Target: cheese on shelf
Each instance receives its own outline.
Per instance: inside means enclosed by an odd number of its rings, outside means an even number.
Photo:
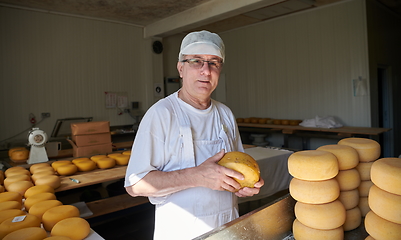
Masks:
[[[374,185],[370,189],[368,200],[369,205],[371,210],[376,214],[381,217],[389,221],[399,224],[401,224],[401,195],[398,195],[387,192]]]
[[[343,139],[338,142],[339,145],[346,145],[354,148],[358,153],[360,162],[370,162],[375,160],[379,158],[380,156],[381,151],[380,144],[374,140],[366,138],[359,138],[354,137],[350,138],[347,138]]]
[[[330,152],[336,156],[339,164],[339,170],[347,170],[353,168],[355,168],[359,163],[359,157],[357,151],[353,148],[349,146],[345,145],[331,144],[333,145],[325,145],[318,148],[316,150],[326,151]]]
[[[289,191],[292,197],[296,200],[304,203],[317,204],[327,203],[331,202],[335,200],[339,197],[340,193],[340,188],[338,182],[333,178],[328,180],[318,181],[308,181],[302,180],[295,178],[293,178],[290,183],[289,187]]]
[[[311,228],[306,226],[299,221],[300,220],[295,219],[293,223],[293,228],[292,226],[293,234],[294,238],[298,240],[321,240],[325,239],[330,240],[343,240],[344,238],[344,234],[343,227],[341,226],[337,228],[328,230],[323,230]]]
[[[371,236],[375,239],[388,239],[390,240],[395,239],[399,239],[401,235],[401,224],[394,223],[390,221],[384,219],[380,217],[372,211],[369,211],[366,216],[365,219],[365,228],[367,232]]]
[[[371,179],[374,184],[380,188],[386,191],[394,194],[401,195],[401,158],[383,158],[374,162],[371,169]]]

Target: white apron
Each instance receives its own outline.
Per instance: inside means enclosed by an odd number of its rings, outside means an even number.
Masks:
[[[202,187],[198,187],[188,189],[160,198],[150,198],[151,202],[156,204],[154,240],[188,240],[196,237],[226,223],[238,217],[238,205],[236,196],[230,192],[226,191],[216,191]],[[174,110],[179,120],[180,128],[180,136],[182,140],[181,157],[182,160],[180,164],[182,169],[197,166],[210,157],[214,155],[224,148],[227,152],[232,150],[232,142],[228,137],[226,133],[226,129],[223,124],[218,138],[211,141],[193,141],[189,120],[187,115],[182,110],[176,98],[170,98]]]

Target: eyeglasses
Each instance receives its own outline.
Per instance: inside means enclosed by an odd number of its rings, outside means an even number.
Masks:
[[[205,61],[208,64],[209,68],[213,69],[217,69],[216,70],[221,68],[223,64],[221,61],[217,60],[213,60],[207,61],[202,59],[196,58],[192,58],[194,59],[187,59],[180,61],[182,62],[186,62],[193,68],[197,69],[201,69],[204,65]]]

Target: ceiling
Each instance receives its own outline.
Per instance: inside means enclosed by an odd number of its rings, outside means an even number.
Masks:
[[[202,29],[207,29],[214,32],[220,32],[260,22],[269,19],[291,13],[335,3],[344,0],[231,0],[83,0],[0,0],[0,6],[45,12],[57,14],[77,16],[91,18],[130,24],[144,28],[144,37],[163,37],[179,33]],[[393,11],[401,14],[401,0],[377,0]]]

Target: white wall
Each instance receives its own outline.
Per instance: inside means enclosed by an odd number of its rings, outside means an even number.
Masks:
[[[95,121],[109,120],[112,126],[133,124],[134,120],[127,114],[117,115],[117,109],[105,109],[105,91],[114,92],[126,92],[129,102],[138,101],[145,110],[155,101],[153,93],[153,82],[162,82],[162,57],[153,53],[151,46],[152,40],[143,38],[142,29],[134,26],[75,17],[50,14],[42,12],[0,7],[0,111],[1,115],[0,124],[0,141],[23,131],[17,138],[26,139],[27,131],[31,126],[28,120],[28,114],[33,113],[39,122],[42,112],[51,112],[51,118],[45,120],[37,126],[50,134],[57,119],[73,117],[93,117]]]

